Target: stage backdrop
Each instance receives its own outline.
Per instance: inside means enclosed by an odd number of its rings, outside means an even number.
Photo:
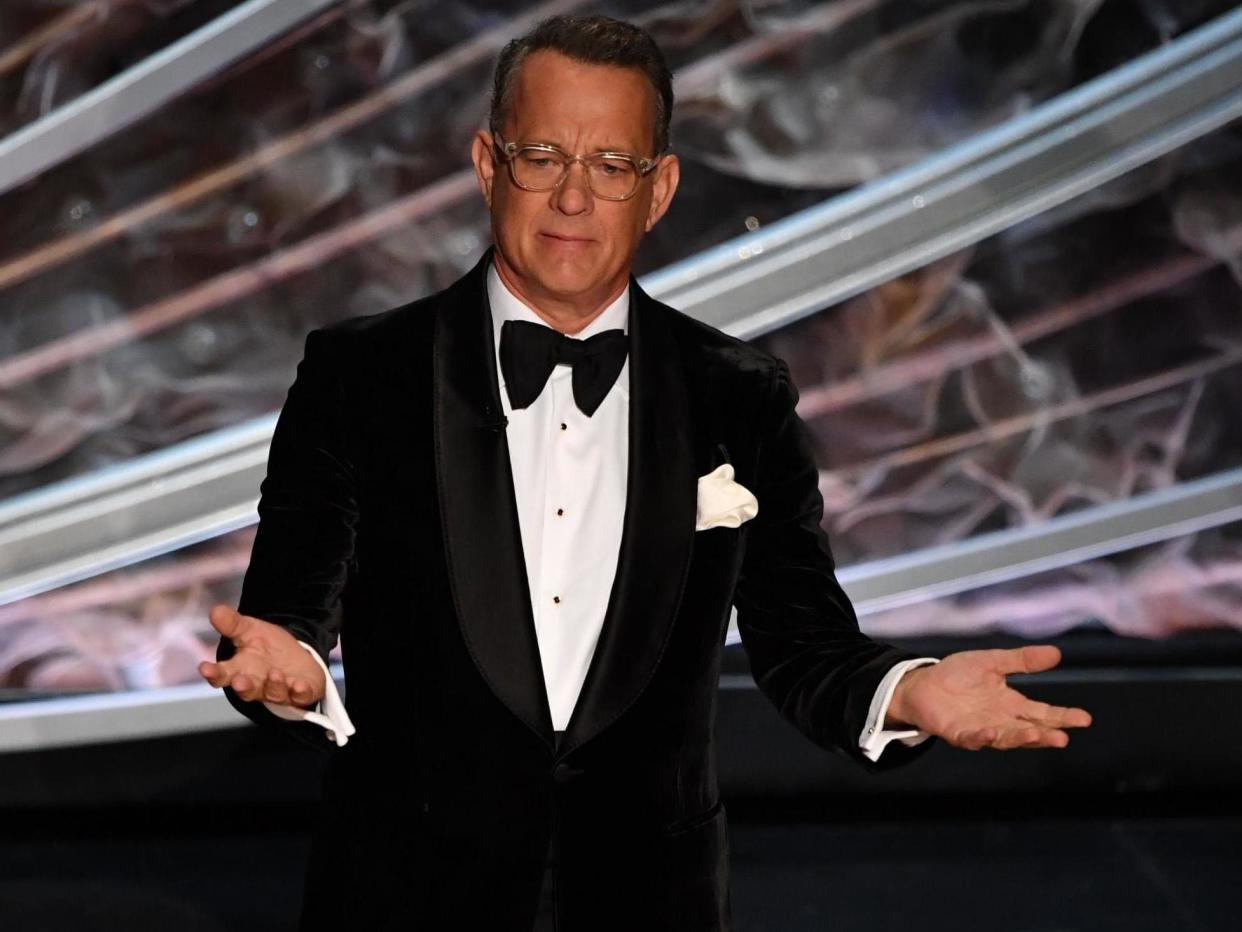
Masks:
[[[0,195],[0,508],[7,500],[242,424],[280,408],[310,328],[383,310],[444,287],[474,263],[487,242],[487,217],[469,168],[468,143],[485,118],[489,74],[498,46],[539,12],[599,10],[637,21],[655,33],[678,76],[671,145],[683,162],[683,183],[670,213],[644,244],[639,273],[652,273],[935,156],[1174,39],[1234,5],[1229,2],[1100,4],[1092,0],[919,4],[891,2],[478,3],[410,1],[336,3],[79,152],[55,160]],[[1240,466],[1242,443],[1235,410],[1242,395],[1242,127],[1234,122],[1006,231],[754,339],[791,363],[822,470],[826,528],[843,569],[1113,504]],[[207,607],[236,600],[254,532],[249,527],[0,607],[0,688],[7,699],[198,682],[195,666],[214,650]],[[1229,524],[1045,573],[865,615],[864,628],[883,637],[1015,635],[1038,640],[1084,626],[1159,643],[1180,631],[1242,627],[1242,529]],[[0,136],[28,131],[242,5],[215,0],[87,4],[8,0],[0,8]]]

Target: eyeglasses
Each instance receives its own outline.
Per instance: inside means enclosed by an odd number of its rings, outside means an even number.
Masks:
[[[571,163],[583,162],[588,187],[596,197],[609,200],[625,201],[637,192],[640,180],[655,168],[664,153],[660,153],[652,158],[639,158],[627,153],[606,151],[585,155],[572,156],[555,146],[544,144],[519,144],[512,142],[503,143],[498,133],[493,129],[494,146],[503,160],[507,162],[513,182],[519,187],[532,192],[547,192],[559,187],[567,176]]]

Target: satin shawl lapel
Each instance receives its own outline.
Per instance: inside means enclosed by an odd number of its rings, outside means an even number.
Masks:
[[[500,701],[552,747],[554,735],[532,612],[496,367],[491,316],[486,294],[486,274],[491,254],[490,249],[475,268],[447,291],[437,312],[433,365],[436,472],[447,562],[457,616],[466,645],[481,675]]]
[[[608,726],[635,702],[652,677],[677,617],[694,541],[697,489],[683,364],[666,312],[631,279],[629,374],[630,391],[627,493],[618,564],[601,633],[576,705],[560,746],[561,757]]]

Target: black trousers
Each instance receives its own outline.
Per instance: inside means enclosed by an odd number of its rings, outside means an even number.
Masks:
[[[555,892],[556,872],[555,868],[557,856],[556,845],[557,838],[554,831],[549,849],[539,901],[539,906],[532,932],[557,932],[555,909]],[[563,735],[563,730],[556,733],[556,742],[558,749]]]

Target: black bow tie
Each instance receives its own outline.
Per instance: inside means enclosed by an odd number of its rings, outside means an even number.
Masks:
[[[500,362],[512,408],[525,408],[535,401],[542,391],[554,367],[560,362],[572,365],[572,388],[576,404],[588,417],[594,413],[616,380],[624,364],[628,349],[628,337],[622,329],[605,330],[585,340],[569,337],[550,327],[527,321],[506,320],[501,328]]]

